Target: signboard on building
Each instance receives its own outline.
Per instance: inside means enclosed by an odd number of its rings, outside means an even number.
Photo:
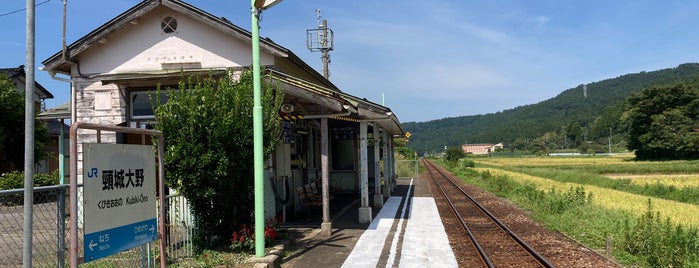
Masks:
[[[83,172],[84,248],[84,262],[88,262],[120,252],[153,241],[157,239],[156,195],[156,178],[155,147],[148,145],[107,144],[86,144],[82,145],[84,150]]]

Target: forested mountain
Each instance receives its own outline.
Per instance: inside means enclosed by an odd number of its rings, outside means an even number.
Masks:
[[[587,98],[583,92],[583,85],[568,89],[553,98],[534,104],[522,106],[496,113],[446,118],[423,122],[408,122],[403,124],[404,129],[412,134],[408,146],[420,153],[441,152],[445,146],[457,146],[464,143],[494,143],[503,142],[508,147],[540,146],[544,144],[553,148],[574,148],[584,142],[589,143],[607,144],[611,132],[614,140],[621,140],[626,130],[621,124],[620,117],[623,110],[623,104],[629,95],[650,86],[666,85],[699,78],[699,63],[686,63],[674,68],[625,75],[615,78],[587,84]]]

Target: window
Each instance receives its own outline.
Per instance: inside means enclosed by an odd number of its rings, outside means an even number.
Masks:
[[[132,91],[130,97],[130,113],[132,119],[155,119],[153,105],[152,101],[156,101],[155,96],[157,93],[154,91]],[[168,99],[166,91],[161,91],[159,98],[161,103],[166,103]],[[150,99],[153,98],[153,100]]]
[[[174,18],[169,16],[164,18],[163,19],[161,22],[161,29],[162,29],[164,33],[169,33],[167,34],[173,33],[176,31],[177,27],[177,20]]]
[[[331,160],[331,166],[333,171],[354,171],[355,155],[355,131],[353,127],[337,127],[330,130]]]

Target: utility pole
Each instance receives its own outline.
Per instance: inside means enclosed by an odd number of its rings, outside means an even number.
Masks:
[[[609,155],[612,155],[611,145],[612,133],[612,129],[613,128],[609,127],[609,140],[608,145],[609,151]]]
[[[32,243],[33,231],[32,227],[33,219],[33,202],[34,148],[35,142],[34,137],[35,121],[35,105],[34,101],[35,85],[35,0],[26,0],[26,54],[25,58],[26,62],[25,101],[25,142],[24,151],[25,155],[24,160],[24,224],[23,228],[24,232],[23,251],[23,267],[32,267]]]
[[[307,47],[310,51],[315,52],[320,51],[322,54],[321,58],[323,65],[323,76],[327,79],[329,79],[329,67],[330,59],[329,52],[333,50],[333,31],[327,27],[327,20],[323,19],[321,21],[320,9],[316,9],[315,11],[317,15],[318,24],[318,28],[314,29],[307,29],[307,39],[306,41]]]

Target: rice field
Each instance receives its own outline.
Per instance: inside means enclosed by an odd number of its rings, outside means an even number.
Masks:
[[[654,208],[661,212],[663,216],[669,217],[673,222],[687,226],[699,227],[699,206],[663,199],[634,194],[602,187],[566,182],[561,182],[553,180],[520,173],[492,168],[475,168],[479,171],[488,171],[494,174],[502,174],[523,183],[531,183],[537,186],[538,189],[545,190],[553,189],[564,192],[571,188],[580,186],[584,187],[586,191],[592,193],[594,197],[593,203],[600,206],[610,209],[626,211],[636,215],[640,215],[645,212],[647,208],[648,200],[650,199]]]
[[[480,158],[474,160],[479,167],[490,167],[512,171],[521,170],[536,170],[540,171],[545,170],[553,173],[574,172],[576,177],[585,177],[598,176],[613,179],[626,180],[633,185],[658,184],[680,188],[687,187],[699,188],[699,161],[666,161],[648,162],[633,161],[633,155],[624,154],[611,157],[606,156],[602,157],[532,157],[510,158]]]
[[[645,174],[604,174],[604,176],[614,179],[622,179],[629,180],[631,184],[636,185],[659,184],[667,186],[673,186],[678,188],[689,187],[699,187],[699,174],[653,174],[649,175]]]
[[[532,211],[532,216],[552,230],[559,231],[591,248],[598,250],[607,250],[623,265],[630,267],[699,267],[699,237],[697,233],[699,226],[699,160],[689,161],[666,161],[648,162],[634,161],[632,154],[620,156],[485,158],[469,158],[465,160],[475,162],[475,167],[469,168],[466,164],[455,165],[454,170],[466,181],[485,188],[513,201],[520,206]],[[588,203],[579,204],[580,192]]]
[[[606,208],[623,210],[638,215],[646,211],[648,200],[652,201],[653,207],[676,223],[691,226],[699,227],[699,201],[692,197],[684,202],[673,201],[671,197],[663,198],[663,194],[645,195],[638,189],[660,185],[680,189],[689,190],[695,192],[699,191],[699,161],[670,161],[648,162],[633,161],[633,155],[622,155],[613,157],[532,157],[510,158],[480,158],[474,159],[478,170],[486,170],[498,174],[506,174],[510,177],[519,181],[534,183],[539,189],[546,190],[553,188],[557,190],[566,191],[572,187],[582,186],[588,191],[593,193],[595,203]],[[636,192],[627,189],[636,187]]]
[[[633,155],[622,154],[624,155],[618,155],[611,157],[546,157],[548,156],[540,157],[528,157],[506,158],[483,158],[473,159],[478,163],[499,166],[509,166],[532,167],[550,167],[574,165],[577,166],[598,166],[602,165],[606,166],[615,165],[626,165],[633,159]]]

